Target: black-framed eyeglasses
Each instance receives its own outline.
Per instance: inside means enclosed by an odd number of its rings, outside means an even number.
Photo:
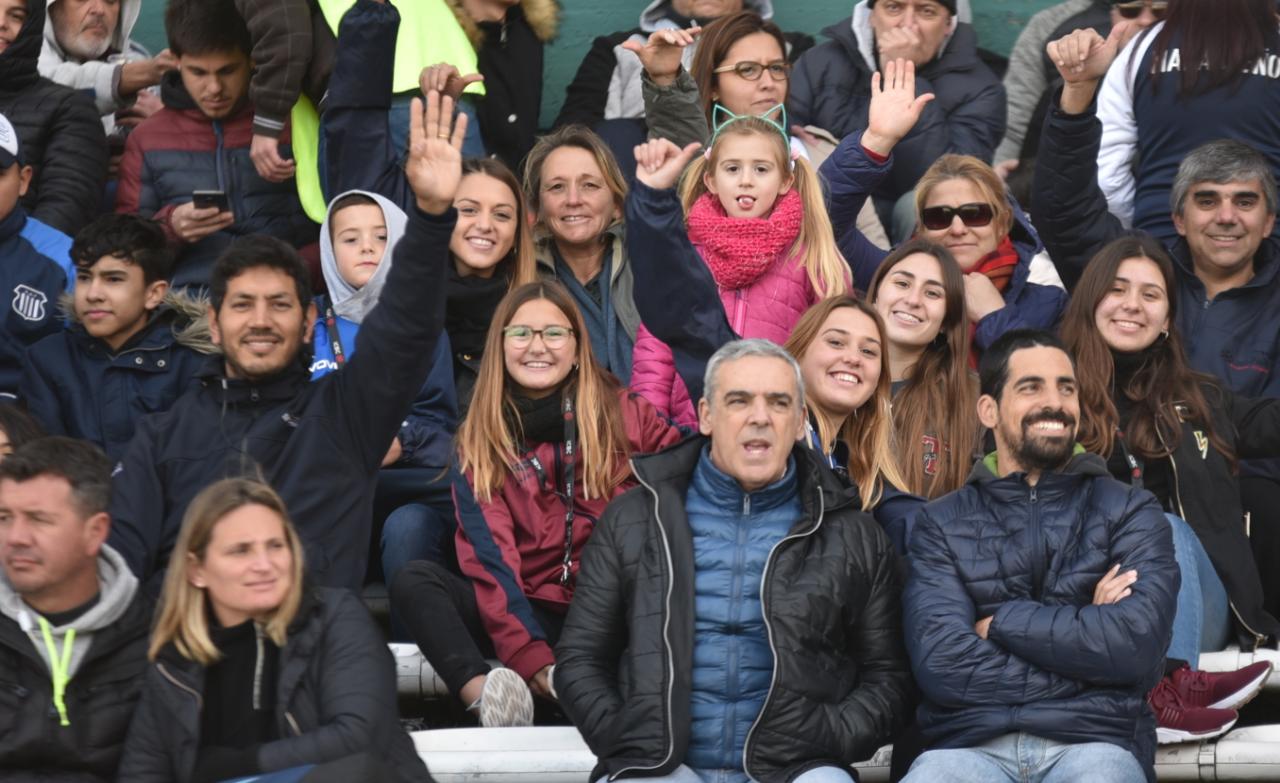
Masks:
[[[1149,6],[1153,15],[1157,19],[1162,19],[1167,10],[1168,0],[1127,0],[1123,2],[1112,2],[1111,7],[1119,13],[1122,18],[1129,20],[1137,19],[1142,13],[1145,7]]]
[[[921,222],[926,229],[933,230],[940,230],[948,228],[952,224],[954,217],[958,215],[966,227],[983,227],[989,225],[994,217],[994,210],[991,205],[982,203],[968,203],[956,207],[948,206],[939,206],[926,208],[921,211]]]
[[[507,342],[516,347],[523,347],[530,344],[535,336],[541,336],[544,344],[549,348],[557,348],[566,344],[570,337],[574,336],[574,330],[569,327],[554,325],[538,329],[523,325],[511,325],[503,329],[503,335]]]
[[[767,71],[772,79],[776,81],[785,81],[789,78],[790,64],[785,61],[777,61],[769,63],[762,63],[747,61],[743,61],[730,65],[726,65],[713,69],[713,73],[722,73],[733,71],[740,77],[749,81],[757,81]]]

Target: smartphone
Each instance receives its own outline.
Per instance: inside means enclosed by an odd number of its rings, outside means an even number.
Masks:
[[[192,204],[199,209],[206,209],[211,207],[215,207],[221,212],[229,211],[229,202],[226,193],[220,190],[198,190],[193,192]]]

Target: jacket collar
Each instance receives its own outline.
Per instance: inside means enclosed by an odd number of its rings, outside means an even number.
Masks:
[[[211,356],[197,375],[203,387],[212,391],[225,403],[230,404],[245,402],[277,402],[291,400],[308,385],[310,378],[308,357],[300,355],[298,360],[276,375],[256,380],[234,379],[226,377],[224,359],[220,356]]]
[[[756,491],[747,491],[733,478],[719,469],[712,461],[709,448],[704,448],[692,476],[692,487],[707,500],[722,509],[750,508],[754,512],[760,512],[784,506],[797,496],[796,466],[794,460],[789,459],[783,476],[776,481]]]
[[[1038,491],[1051,492],[1065,490],[1076,485],[1080,477],[1110,477],[1105,460],[1100,456],[1087,452],[1077,442],[1072,456],[1061,470],[1043,473],[1036,487]],[[996,452],[992,452],[974,464],[967,482],[983,491],[1000,491],[1016,487],[1019,494],[1026,485],[1026,472],[1014,472],[1001,476],[998,472]]]
[[[27,215],[25,210],[20,203],[16,203],[9,214],[0,220],[0,241],[4,241],[19,235],[26,225],[27,221]]]
[[[1280,279],[1280,243],[1275,238],[1268,236],[1263,239],[1254,258],[1254,276],[1240,288],[1272,288]],[[1203,285],[1196,276],[1189,246],[1185,238],[1180,236],[1171,248],[1171,255],[1177,268],[1188,282],[1194,280],[1193,285],[1203,290]]]

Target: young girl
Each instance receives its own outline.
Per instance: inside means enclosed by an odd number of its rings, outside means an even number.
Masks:
[[[965,309],[963,274],[949,250],[926,239],[912,239],[887,255],[872,278],[867,296],[885,322],[893,387],[893,414],[900,459],[908,490],[932,499],[959,488],[966,481],[973,461],[980,426],[976,416],[977,384],[968,364],[970,328]]]
[[[762,116],[737,115],[718,107],[715,114],[720,120],[706,155],[698,158],[684,173],[679,196],[686,218],[687,237],[714,277],[731,329],[742,338],[765,338],[782,344],[803,312],[819,300],[848,291],[848,270],[835,245],[817,175],[804,159],[792,156],[783,107],[777,107],[783,122],[772,119],[772,112]],[[678,378],[670,350],[641,327],[637,342],[630,386],[676,423],[692,427],[697,419],[687,390]],[[654,198],[675,199],[674,192],[662,193],[675,182],[658,181]],[[647,227],[631,225],[630,231],[645,234]]]
[[[581,552],[609,501],[633,485],[628,455],[658,450],[679,440],[679,432],[661,419],[646,402],[623,389],[596,363],[582,316],[565,288],[550,281],[519,286],[499,305],[487,341],[471,409],[459,432],[458,451],[465,480],[454,480],[458,525],[456,541],[461,576],[436,563],[410,563],[391,584],[393,603],[401,609],[412,636],[451,691],[488,726],[528,725],[532,719],[531,691],[552,699],[548,673],[554,662],[552,650],[573,593]],[[497,656],[506,667],[491,671],[485,659]]]

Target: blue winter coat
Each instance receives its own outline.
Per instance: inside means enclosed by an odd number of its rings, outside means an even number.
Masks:
[[[704,451],[694,471],[685,503],[693,544],[694,584],[694,642],[693,647],[690,744],[684,762],[697,770],[742,770],[745,740],[768,694],[774,664],[761,605],[763,571],[772,548],[803,515],[797,488],[795,464],[791,463],[782,479],[754,493],[745,493],[736,481],[716,468]]]
[[[431,468],[442,468],[450,464],[458,417],[452,370],[452,354],[446,334],[441,334],[434,353],[430,373],[410,411],[402,423],[398,435],[403,453],[396,465]],[[340,368],[335,359],[333,342],[330,338],[325,316],[327,296],[316,297],[318,316],[314,326],[311,378],[314,381]],[[360,325],[340,316],[335,317],[345,359],[349,360],[355,353]]]
[[[149,324],[114,354],[103,340],[92,337],[78,324],[43,339],[29,349],[21,377],[20,396],[47,433],[89,440],[102,448],[113,462],[121,458],[142,416],[167,410],[193,383],[213,349],[209,344],[193,347],[193,342],[174,333],[190,323],[175,310],[165,308]]]
[[[1176,325],[1185,343],[1191,368],[1218,377],[1234,394],[1253,398],[1280,397],[1280,242],[1273,237],[1265,237],[1254,258],[1255,275],[1250,281],[1210,299],[1193,266],[1188,245],[1182,237],[1169,246],[1178,280]],[[1041,137],[1041,147],[1033,185],[1034,208],[1042,235],[1068,287],[1073,289],[1091,258],[1110,241],[1131,234],[1109,210],[1097,182],[1097,156],[1103,130],[1094,110],[1071,116],[1057,109],[1061,93],[1055,95]],[[1241,467],[1245,473],[1280,479],[1280,460],[1251,460]]]
[[[57,311],[58,298],[75,277],[70,257],[71,238],[27,215],[23,207],[16,205],[9,214],[0,219],[0,294],[5,306],[3,327],[0,331],[0,397],[12,397],[18,394],[21,369],[27,347],[61,329]]]
[[[856,228],[856,217],[866,198],[893,166],[897,151],[883,163],[877,163],[868,156],[861,143],[862,134],[858,133],[844,139],[821,166],[820,173],[828,185],[828,208],[840,250],[853,269],[855,284],[862,291],[867,291],[877,268],[888,253],[869,242]],[[989,314],[978,322],[974,336],[974,348],[984,350],[1005,333],[1019,328],[1055,329],[1066,306],[1067,294],[1062,288],[1030,282],[1031,260],[1044,250],[1038,234],[1019,204],[1010,195],[1009,204],[1014,214],[1014,222],[1009,235],[1019,259],[1012,278],[1003,296],[1006,306]]]
[[[1109,742],[1132,752],[1154,782],[1155,723],[1145,695],[1162,677],[1180,579],[1168,523],[1153,495],[1112,479],[1102,458],[1079,451],[1061,472],[1045,473],[1033,488],[1022,472],[997,477],[994,454],[976,465],[966,487],[926,505],[917,518],[910,544],[910,571],[903,598],[906,642],[915,678],[925,697],[916,717],[929,748],[968,748],[1009,732],[1027,732],[1066,743]],[[1095,586],[1116,563],[1139,574],[1131,595],[1111,605],[1092,606]],[[976,621],[993,616],[985,641],[974,630]]]
[[[875,195],[895,199],[912,189],[926,170],[945,153],[969,154],[989,162],[1005,130],[1006,94],[1002,83],[978,56],[976,34],[970,24],[961,22],[936,58],[917,69],[916,94],[931,92],[937,95],[908,135],[898,146],[896,161],[877,184]],[[855,8],[854,15],[821,31],[830,40],[813,47],[798,60],[791,78],[787,106],[791,123],[818,126],[840,139],[867,128],[871,74],[878,68],[867,60],[874,45],[864,1]]]

